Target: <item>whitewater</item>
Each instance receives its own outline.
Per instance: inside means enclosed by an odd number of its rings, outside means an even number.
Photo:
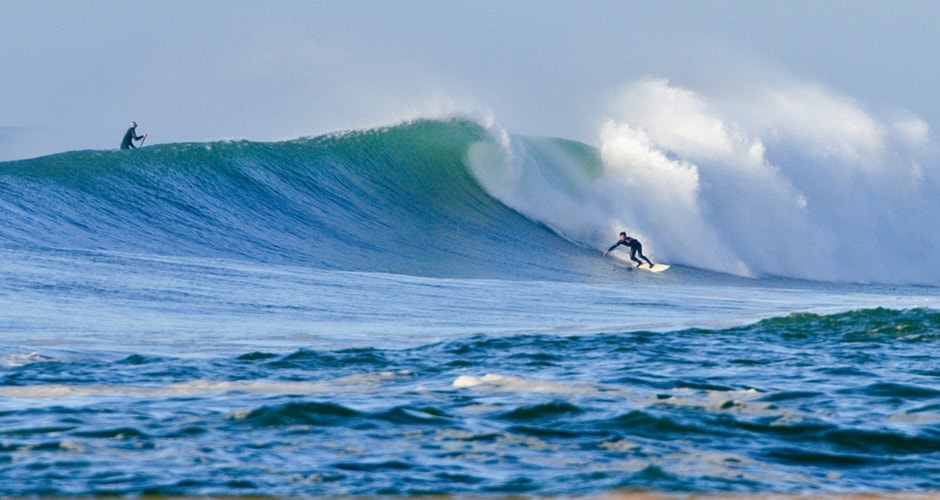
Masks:
[[[940,274],[934,255],[940,241],[934,227],[939,212],[937,154],[929,140],[929,126],[916,117],[901,114],[890,123],[881,123],[848,100],[827,95],[822,89],[764,90],[750,102],[712,100],[659,79],[632,84],[619,96],[614,112],[601,131],[598,149],[556,140],[524,138],[505,139],[498,152],[476,152],[482,160],[472,165],[482,185],[494,196],[573,241],[599,249],[622,227],[655,246],[661,260],[739,276],[776,276],[825,281],[938,285]]]
[[[339,496],[354,495],[590,496],[639,492],[662,494],[929,494],[940,490],[940,371],[940,269],[937,263],[938,167],[925,122],[905,114],[884,121],[815,87],[726,100],[697,94],[661,79],[626,86],[595,142],[514,134],[488,119],[430,118],[278,142],[229,141],[155,144],[134,151],[86,150],[0,163],[0,471],[0,496],[179,495]],[[661,275],[634,269],[622,249],[602,255],[622,230],[640,239],[648,257],[673,266]]]

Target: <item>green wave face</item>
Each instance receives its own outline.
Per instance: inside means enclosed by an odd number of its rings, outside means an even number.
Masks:
[[[0,164],[0,242],[14,245],[244,259],[356,271],[377,271],[439,277],[477,277],[563,279],[603,274],[591,261],[596,255],[560,237],[538,222],[529,220],[483,191],[467,165],[469,152],[475,147],[494,144],[489,132],[471,121],[417,121],[393,127],[314,137],[281,143],[228,142],[157,145],[133,151],[81,151]]]

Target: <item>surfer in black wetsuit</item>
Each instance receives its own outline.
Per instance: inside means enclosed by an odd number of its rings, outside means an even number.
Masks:
[[[142,136],[137,136],[136,131],[137,123],[132,121],[130,127],[126,132],[123,138],[121,145],[121,149],[131,149],[135,148],[133,141],[136,140],[141,140],[147,137],[147,133]]]
[[[621,232],[619,235],[619,240],[602,254],[605,256],[619,245],[624,245],[630,247],[630,257],[632,261],[636,262],[636,266],[638,267],[643,264],[637,257],[637,255],[648,263],[651,269],[654,265],[647,257],[645,257],[642,252],[642,244],[637,239],[627,236],[625,232]]]

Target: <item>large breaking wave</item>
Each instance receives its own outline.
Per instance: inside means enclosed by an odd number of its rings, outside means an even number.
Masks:
[[[884,120],[876,118],[851,100],[813,86],[757,90],[751,95],[728,99],[704,96],[657,79],[627,86],[611,108],[611,117],[601,131],[597,150],[559,140],[506,137],[503,156],[493,151],[477,151],[470,161],[482,184],[500,199],[572,240],[602,249],[621,228],[639,236],[655,259],[731,274],[757,277],[776,276],[825,281],[940,285],[940,265],[936,257],[940,244],[940,168],[926,122],[897,110]]]
[[[933,259],[940,240],[932,226],[940,210],[937,169],[911,152],[922,131],[916,121],[907,123],[901,138],[871,123],[853,130],[851,136],[811,134],[796,124],[749,128],[726,118],[704,98],[657,80],[632,86],[624,94],[624,116],[610,119],[601,134],[598,147],[563,139],[513,136],[467,119],[421,120],[393,126],[276,143],[226,142],[153,145],[136,151],[81,151],[0,164],[0,244],[10,245],[244,259],[356,271],[376,271],[430,276],[569,280],[621,278],[623,269],[598,256],[623,229],[643,239],[645,252],[655,260],[677,264],[676,277],[692,268],[744,276],[775,276],[846,282],[940,285],[940,268]]]

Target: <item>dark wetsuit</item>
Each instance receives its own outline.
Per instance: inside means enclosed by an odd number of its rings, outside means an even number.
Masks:
[[[618,246],[623,245],[630,247],[630,258],[639,265],[643,263],[637,258],[637,254],[651,266],[649,267],[653,267],[653,263],[642,254],[642,245],[638,240],[628,237],[624,240],[619,240],[612,246],[608,249],[608,253],[613,250]]]
[[[135,148],[132,141],[135,140],[141,140],[144,136],[136,136],[135,129],[136,128],[132,127],[127,130],[124,136],[121,145],[121,149],[128,149]]]

